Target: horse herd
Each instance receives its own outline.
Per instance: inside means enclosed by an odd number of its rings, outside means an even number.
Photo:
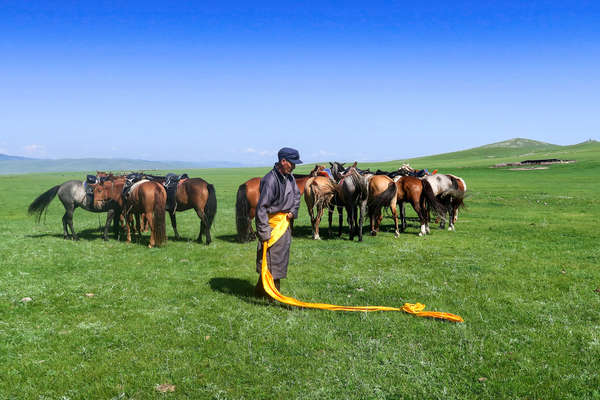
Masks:
[[[330,162],[331,169],[319,164],[307,175],[295,175],[297,185],[306,203],[312,224],[313,239],[320,239],[319,226],[324,210],[328,209],[329,234],[331,235],[332,218],[336,207],[338,212],[338,236],[342,236],[343,210],[346,210],[350,241],[356,236],[362,241],[363,222],[366,215],[370,218],[370,234],[376,236],[383,217],[382,211],[383,207],[390,207],[394,220],[396,238],[406,227],[404,203],[410,203],[415,211],[421,225],[419,237],[429,233],[430,212],[434,212],[441,221],[442,228],[448,215],[449,230],[454,230],[459,208],[463,206],[466,192],[466,182],[461,178],[453,175],[437,174],[418,177],[414,170],[402,168],[392,172],[363,170],[359,169],[356,162],[351,167],[344,167],[344,163]],[[258,202],[260,178],[256,177],[245,182],[239,186],[236,199],[236,224],[239,242],[254,240],[255,236],[252,226],[256,206]],[[400,208],[401,225],[398,224],[398,204]]]
[[[309,174],[295,176],[298,187],[305,200],[310,217],[314,239],[320,239],[319,226],[324,210],[328,210],[330,235],[333,213],[337,207],[339,217],[338,236],[342,236],[343,210],[346,210],[350,240],[356,236],[362,241],[363,221],[365,216],[369,216],[371,236],[377,234],[383,216],[382,208],[389,207],[394,219],[396,237],[407,227],[403,203],[409,202],[414,209],[421,225],[419,236],[429,233],[430,212],[435,213],[441,220],[442,227],[448,215],[449,230],[454,230],[458,210],[463,204],[466,188],[465,180],[452,175],[435,174],[422,176],[407,176],[405,172],[395,172],[360,170],[355,163],[349,167],[344,167],[344,163],[332,162],[329,169],[317,164]],[[40,195],[30,204],[28,211],[39,220],[57,194],[66,211],[62,218],[64,239],[78,240],[78,236],[73,227],[73,214],[77,206],[92,212],[107,212],[103,236],[107,241],[109,228],[112,222],[117,239],[123,227],[127,242],[131,242],[131,230],[141,239],[141,233],[150,230],[149,247],[159,246],[167,241],[165,215],[169,214],[176,240],[180,238],[177,228],[175,212],[194,209],[200,220],[200,231],[196,241],[201,242],[204,233],[208,245],[211,241],[211,226],[217,212],[217,204],[214,186],[201,178],[190,178],[185,175],[156,176],[138,173],[126,175],[115,175],[98,172],[96,176],[88,176],[87,181],[71,180],[55,186]],[[236,226],[238,240],[243,243],[256,238],[252,226],[259,197],[260,177],[255,177],[239,185],[236,198]],[[400,208],[400,226],[398,220],[398,204]]]

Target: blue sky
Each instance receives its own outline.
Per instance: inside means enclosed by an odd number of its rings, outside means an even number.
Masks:
[[[219,160],[269,165],[280,146],[298,147],[304,161],[382,161],[455,151],[519,136],[564,145],[598,138],[600,130],[600,2],[508,2],[496,1],[384,2],[380,1],[172,2],[48,1],[0,2],[0,153],[43,158],[123,157],[156,160],[208,161]]]

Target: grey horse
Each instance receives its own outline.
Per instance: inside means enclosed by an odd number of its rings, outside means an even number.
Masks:
[[[78,240],[79,238],[73,228],[73,218],[74,210],[78,207],[91,212],[108,212],[103,235],[104,240],[108,240],[108,231],[111,221],[114,221],[115,234],[117,234],[117,227],[118,219],[121,213],[116,204],[108,203],[101,209],[96,209],[86,194],[86,186],[83,181],[75,180],[70,180],[53,187],[40,195],[29,205],[28,212],[31,215],[35,215],[38,223],[51,202],[57,194],[65,209],[65,213],[62,218],[64,239],[69,239],[69,234],[68,227],[70,228],[72,240]]]

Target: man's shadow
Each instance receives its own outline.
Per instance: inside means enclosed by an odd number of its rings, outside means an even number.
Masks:
[[[255,304],[262,303],[254,295],[255,286],[246,280],[237,278],[223,277],[210,278],[209,284],[212,290],[215,291],[234,296],[248,303]]]

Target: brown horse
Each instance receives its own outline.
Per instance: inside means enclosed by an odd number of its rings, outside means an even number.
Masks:
[[[176,205],[174,210],[168,210],[171,222],[175,235],[176,240],[180,239],[177,228],[175,212],[185,211],[193,208],[200,219],[200,229],[197,241],[202,244],[202,234],[204,233],[206,237],[206,244],[211,244],[211,235],[210,231],[217,209],[217,201],[214,186],[208,183],[201,178],[189,178],[183,180],[178,183],[176,194]]]
[[[239,242],[247,242],[255,239],[255,234],[252,227],[252,221],[255,216],[256,208],[260,195],[260,177],[254,177],[245,182],[238,187],[236,198],[236,225]],[[295,179],[301,196],[303,195],[306,181],[311,177],[317,176],[319,172],[325,168],[321,165],[316,165],[308,175],[302,175],[294,174]]]
[[[429,209],[434,210],[438,215],[445,213],[445,209],[435,196],[430,184],[426,181],[413,176],[396,177],[397,197],[397,202],[400,207],[401,226],[401,230],[404,231],[406,227],[406,219],[404,207],[404,202],[409,202],[417,214],[421,227],[419,234],[421,236],[430,233],[429,228]]]
[[[388,207],[389,206],[392,211],[395,225],[395,237],[399,237],[397,206],[396,208],[397,198],[397,188],[392,179],[385,175],[373,175],[369,180],[369,188],[367,205],[371,228],[371,235],[375,236],[379,230],[380,224],[383,217],[381,211],[384,206]]]

